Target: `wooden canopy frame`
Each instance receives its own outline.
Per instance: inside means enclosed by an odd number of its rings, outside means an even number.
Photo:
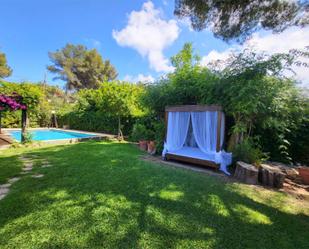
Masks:
[[[222,107],[218,105],[181,105],[177,106],[167,106],[165,109],[165,142],[167,137],[168,117],[168,113],[171,112],[198,112],[213,111],[218,112],[217,119],[218,117],[217,124],[217,135],[216,148],[216,152],[219,152],[221,149],[220,143],[221,137],[221,133],[222,111]],[[220,165],[212,161],[199,159],[185,156],[176,155],[168,153],[167,152],[165,156],[167,160],[174,160],[186,162],[194,164],[211,167],[218,169],[219,169]]]

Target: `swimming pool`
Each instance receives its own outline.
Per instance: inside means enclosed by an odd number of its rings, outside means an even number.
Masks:
[[[81,139],[86,138],[97,137],[97,135],[78,132],[67,131],[54,129],[33,129],[28,131],[32,134],[32,140],[37,141],[61,140],[76,139]],[[13,131],[8,131],[9,135],[14,139],[20,142],[21,140],[21,130],[15,130]]]

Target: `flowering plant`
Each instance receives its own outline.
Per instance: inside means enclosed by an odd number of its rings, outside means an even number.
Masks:
[[[27,106],[26,105],[22,103],[22,97],[15,93],[14,93],[10,96],[2,94],[0,94],[0,111],[6,110],[8,109],[14,111],[21,109],[22,110],[26,110],[27,108]]]

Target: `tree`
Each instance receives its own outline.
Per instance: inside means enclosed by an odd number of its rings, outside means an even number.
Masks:
[[[225,41],[229,41],[235,39],[239,41],[243,41],[247,38],[254,32],[259,29],[271,30],[275,32],[280,32],[291,26],[298,26],[302,27],[309,24],[309,5],[308,1],[297,0],[293,1],[283,0],[205,0],[175,0],[175,14],[180,17],[189,17],[193,28],[199,31],[207,28],[211,28],[215,36]]]
[[[11,68],[7,65],[7,62],[5,54],[0,52],[0,79],[3,78],[9,77],[10,76],[12,72]]]
[[[90,89],[97,89],[101,82],[114,80],[117,76],[117,72],[113,65],[111,64],[109,60],[103,60],[101,56],[96,49],[88,50],[85,46],[81,45],[76,45],[68,44],[63,48],[54,52],[50,52],[49,56],[53,64],[47,67],[49,71],[58,75],[58,76],[53,79],[60,79],[66,82],[66,90],[78,90],[87,88]]]
[[[97,131],[114,134],[118,133],[120,139],[123,134],[129,134],[135,119],[143,114],[143,110],[139,101],[140,96],[144,91],[144,85],[140,84],[134,84],[125,82],[113,81],[111,82],[103,82],[98,89],[82,89],[75,94],[76,98],[76,102],[72,110],[60,116],[60,122],[69,126],[74,129],[93,131]]]
[[[191,43],[186,43],[180,51],[176,55],[171,58],[172,65],[175,67],[175,72],[168,74],[165,78],[154,84],[147,86],[147,90],[142,98],[144,105],[155,112],[160,116],[164,116],[165,106],[171,105],[192,104],[201,104],[205,94],[210,94],[211,85],[217,83],[216,75],[212,73],[209,69],[201,66],[199,56],[195,54]]]

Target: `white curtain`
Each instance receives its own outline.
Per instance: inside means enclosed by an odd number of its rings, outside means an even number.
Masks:
[[[220,164],[220,170],[229,175],[229,173],[227,170],[227,166],[231,164],[232,154],[221,150],[222,146],[223,146],[225,125],[225,117],[222,112],[222,117],[220,131],[220,151],[218,152],[216,151],[217,133],[217,128],[218,112],[213,112],[207,111],[205,112],[192,112],[191,115],[193,131],[194,137],[198,145],[199,149],[206,153],[214,153],[215,157],[215,163]]]
[[[168,120],[167,135],[166,142],[164,145],[163,155],[164,157],[167,152],[168,151],[174,151],[178,150],[182,148],[186,140],[187,135],[189,127],[190,117],[190,112],[169,112],[168,115]]]
[[[220,134],[221,132],[220,137],[220,149],[222,148],[224,140],[225,132],[225,115],[226,114],[222,113],[221,124],[221,129]]]
[[[199,148],[205,153],[215,152],[216,150],[217,132],[217,112],[213,112],[207,111],[205,112],[191,112],[191,116],[192,122],[193,132],[195,140]]]

